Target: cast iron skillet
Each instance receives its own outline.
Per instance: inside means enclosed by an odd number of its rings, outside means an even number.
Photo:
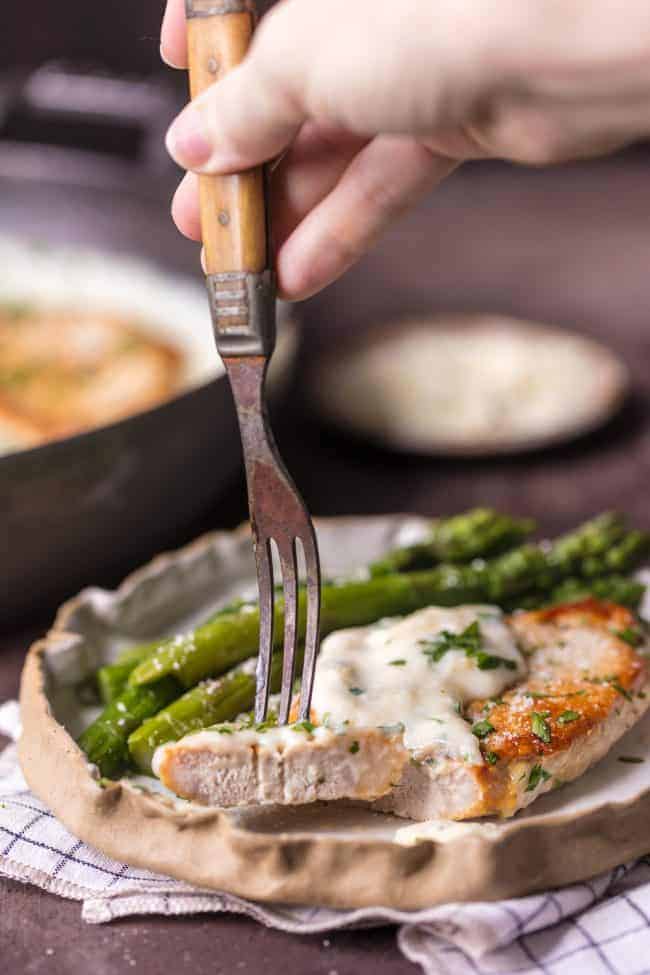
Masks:
[[[0,529],[1,547],[0,626],[45,608],[84,585],[104,581],[180,538],[183,530],[211,506],[241,468],[235,417],[226,380],[221,377],[156,408],[91,432],[0,458]],[[175,100],[148,83],[130,83],[49,68],[0,88],[0,125],[4,106],[4,139],[0,143],[0,230],[52,242],[76,243],[153,260],[160,268],[197,275],[198,249],[180,237],[170,220],[168,201],[178,176],[162,151],[162,133],[175,108]],[[88,140],[106,150],[101,153],[50,143]],[[28,141],[42,132],[51,137],[49,146]]]

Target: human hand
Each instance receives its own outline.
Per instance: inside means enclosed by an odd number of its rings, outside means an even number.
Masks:
[[[464,159],[493,157],[538,165],[603,153],[650,133],[650,6],[646,0],[627,0],[623,9],[607,0],[397,0],[284,0],[262,19],[245,61],[185,109],[169,129],[168,148],[178,163],[189,170],[175,196],[171,211],[180,230],[192,239],[200,240],[196,173],[236,172],[283,155],[271,176],[276,263],[280,293],[291,300],[307,297],[332,281],[360,258],[387,226],[441,181]],[[162,31],[162,55],[169,64],[186,67],[184,0],[168,0]]]

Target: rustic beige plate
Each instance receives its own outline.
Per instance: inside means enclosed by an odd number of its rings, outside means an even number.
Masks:
[[[503,898],[587,878],[650,849],[650,715],[615,746],[610,756],[577,782],[540,799],[528,812],[509,821],[462,824],[416,824],[350,806],[328,804],[283,811],[272,808],[236,813],[205,809],[161,795],[154,781],[141,778],[101,787],[73,740],[89,717],[76,690],[77,683],[126,645],[189,626],[238,593],[251,588],[253,576],[249,539],[243,531],[205,536],[181,551],[161,556],[128,578],[116,592],[88,588],[62,608],[49,635],[29,650],[20,692],[24,733],[20,745],[21,766],[32,789],[77,836],[115,858],[205,887],[221,889],[259,900],[347,907],[382,906],[416,909],[444,901]],[[405,516],[324,520],[317,524],[326,575],[348,572],[422,530],[422,520]],[[638,765],[618,762],[620,755],[646,759]]]

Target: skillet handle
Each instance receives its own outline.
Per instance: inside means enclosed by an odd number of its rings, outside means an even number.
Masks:
[[[269,266],[269,256],[263,170],[259,167],[240,174],[221,176],[199,176],[201,226],[205,255],[205,268],[208,275],[236,272],[260,273]],[[255,8],[252,0],[186,0],[190,88],[192,100],[242,61],[248,48],[256,20]]]

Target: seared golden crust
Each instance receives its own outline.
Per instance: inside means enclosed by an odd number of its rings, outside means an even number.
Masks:
[[[635,631],[636,623],[631,613],[622,607],[589,599],[578,603],[512,616],[510,623],[516,632],[522,648],[529,656],[530,670],[528,679],[507,692],[497,701],[475,701],[468,707],[468,715],[473,721],[486,720],[492,728],[481,740],[481,750],[490,763],[491,774],[497,774],[498,763],[551,756],[568,749],[602,723],[621,706],[637,695],[646,696],[642,689],[648,679],[647,666],[631,644],[620,635]]]

